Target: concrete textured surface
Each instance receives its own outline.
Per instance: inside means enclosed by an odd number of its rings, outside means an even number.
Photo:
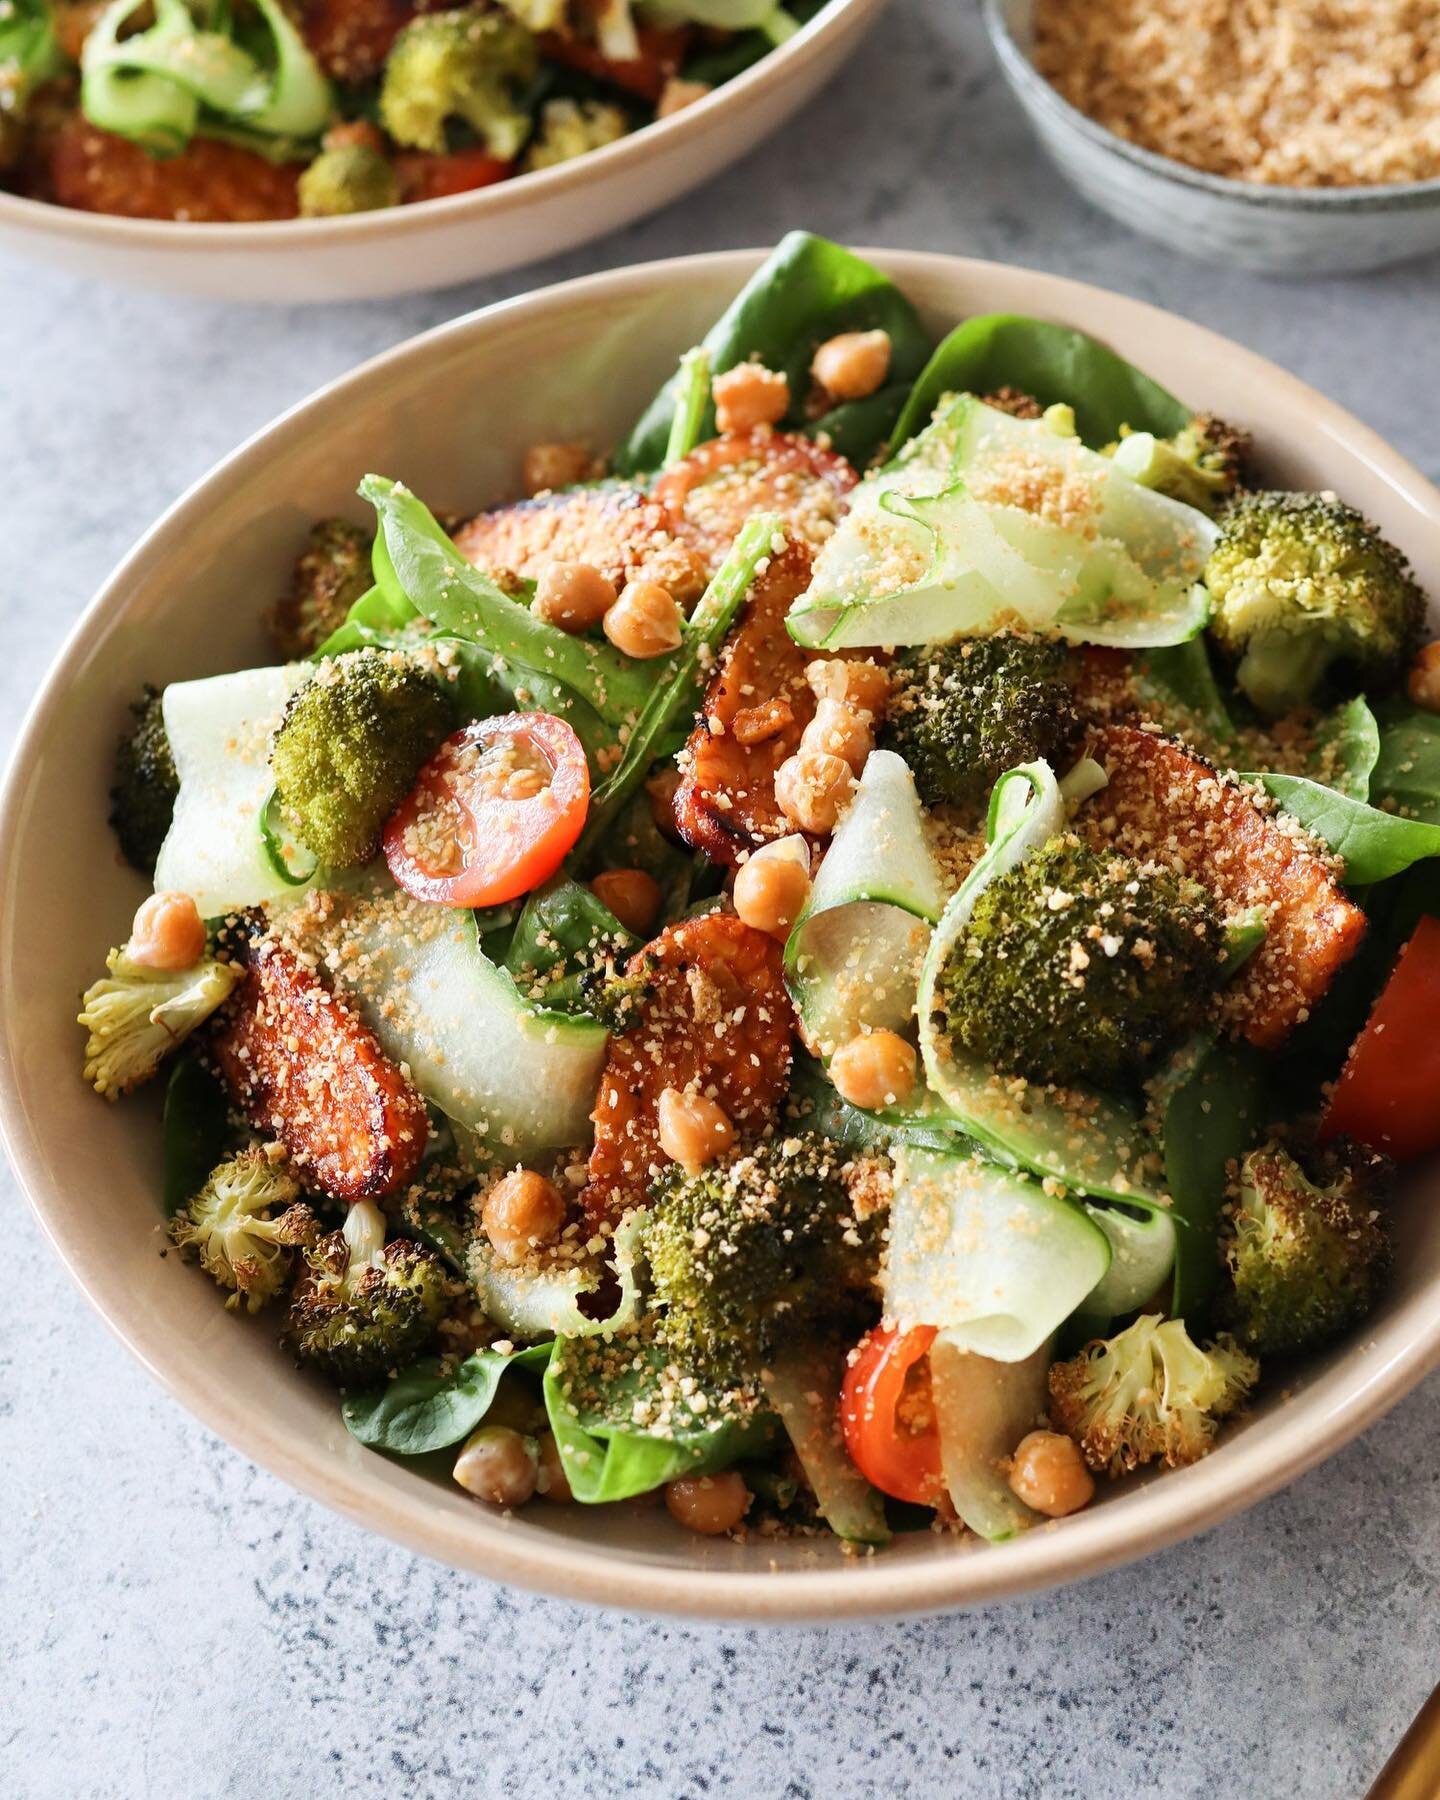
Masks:
[[[600,1615],[495,1589],[390,1548],[257,1471],[183,1415],[115,1343],[67,1283],[6,1176],[3,1218],[12,1271],[0,1324],[0,1508],[9,1538],[0,1565],[0,1793],[13,1799],[325,1795],[854,1796],[1359,1796],[1440,1673],[1440,1382],[1432,1380],[1362,1441],[1281,1496],[1190,1545],[1070,1590],[948,1620],[775,1635]],[[567,275],[642,258],[765,241],[800,223],[852,241],[954,250],[1055,270],[1154,300],[1246,342],[1337,397],[1439,476],[1434,261],[1358,279],[1289,285],[1181,260],[1123,233],[1076,201],[1036,151],[992,64],[976,17],[957,0],[901,0],[857,62],[815,106],[728,175],[646,223],[548,266],[461,291],[331,309],[235,309],[113,291],[0,258],[0,750],[66,629],[110,566],[167,502],[244,436],[333,374],[457,311]]]

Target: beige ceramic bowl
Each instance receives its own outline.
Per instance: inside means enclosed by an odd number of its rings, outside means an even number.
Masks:
[[[192,224],[124,219],[62,208],[0,191],[0,248],[95,278],[227,301],[326,302],[422,291],[487,276],[572,249],[664,206],[744,155],[826,84],[878,17],[887,0],[830,0],[798,33],[755,65],[693,106],[580,159],[453,198],[349,217],[248,224]]]
[[[680,1533],[663,1510],[534,1507],[510,1519],[487,1512],[454,1487],[363,1449],[345,1433],[332,1392],[300,1375],[275,1345],[273,1324],[228,1314],[201,1273],[160,1255],[159,1142],[154,1105],[104,1106],[80,1081],[76,1000],[141,896],[141,882],[111,855],[105,819],[109,758],[130,697],[141,683],[216,673],[266,658],[260,622],[312,517],[343,508],[363,518],[352,491],[367,469],[400,476],[439,507],[472,507],[510,492],[520,450],[533,438],[586,435],[599,446],[617,438],[685,348],[702,334],[759,259],[740,251],[634,268],[567,284],[459,320],[381,357],[288,414],[232,455],[170,510],[117,569],[63,650],[27,722],[0,806],[0,1124],[37,1216],[78,1283],[115,1331],[185,1406],[243,1453],[349,1517],[446,1563],[556,1595],[631,1609],[773,1621],[932,1611],[981,1602],[1099,1571],[1214,1524],[1320,1462],[1394,1403],[1440,1359],[1440,1220],[1434,1171],[1418,1176],[1429,1202],[1404,1207],[1397,1283],[1363,1338],[1318,1361],[1285,1402],[1273,1395],[1200,1466],[1109,1491],[1092,1510],[999,1547],[960,1546],[927,1533],[905,1536],[875,1558],[847,1558],[833,1542],[718,1544]],[[920,306],[936,335],[967,314],[1001,308],[1037,314],[1096,333],[1184,397],[1255,428],[1266,470],[1278,482],[1339,489],[1406,547],[1431,589],[1440,588],[1440,493],[1365,427],[1272,365],[1200,328],[1136,302],[1038,273],[936,255],[875,254]]]

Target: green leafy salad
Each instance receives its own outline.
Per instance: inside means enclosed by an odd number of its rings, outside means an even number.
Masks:
[[[1197,415],[1107,347],[1057,323],[1004,314],[967,318],[937,344],[902,291],[843,247],[795,233],[759,269],[618,447],[536,442],[516,502],[455,517],[378,473],[359,482],[366,520],[317,523],[271,616],[279,661],[145,691],[117,754],[112,817],[124,855],[154,886],[83,1004],[85,1077],[107,1100],[164,1081],[165,1206],[178,1281],[206,1278],[336,1393],[353,1436],[496,1505],[609,1504],[661,1493],[678,1523],[700,1533],[833,1535],[853,1547],[929,1525],[997,1540],[1086,1506],[1099,1478],[1194,1462],[1288,1360],[1356,1330],[1385,1288],[1396,1166],[1440,1147],[1440,670],[1404,556],[1337,495],[1273,492],[1243,422]]]

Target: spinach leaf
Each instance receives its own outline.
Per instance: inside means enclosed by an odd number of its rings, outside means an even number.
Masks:
[[[317,661],[369,646],[392,649],[408,628],[413,628],[421,619],[420,613],[404,596],[382,590],[377,586],[369,589],[352,604],[343,622],[314,652],[311,661]]]
[[[1431,824],[1385,812],[1310,780],[1285,774],[1247,774],[1242,779],[1260,782],[1289,814],[1345,861],[1345,884],[1354,887],[1368,886],[1398,874],[1423,859],[1440,855],[1440,824]]]
[[[675,1393],[667,1401],[660,1388],[671,1354],[632,1333],[608,1341],[599,1337],[558,1339],[543,1381],[547,1413],[575,1499],[586,1504],[619,1500],[646,1493],[676,1477],[714,1472],[746,1457],[762,1455],[775,1436],[774,1418],[762,1411],[746,1417],[720,1415],[713,1407],[697,1414]],[[665,1425],[649,1431],[635,1421],[636,1406],[665,1418]]]
[[[163,1144],[164,1156],[163,1201],[166,1217],[173,1217],[204,1185],[211,1172],[233,1149],[237,1139],[224,1090],[194,1052],[188,1051],[177,1057],[167,1082],[163,1112]]]
[[[1192,416],[1189,408],[1104,345],[1076,330],[1020,315],[996,313],[969,318],[944,339],[917,380],[890,439],[895,449],[921,430],[946,392],[984,394],[1009,386],[1033,396],[1043,406],[1064,402],[1074,407],[1078,432],[1086,444],[1097,451],[1118,437],[1122,424],[1166,438],[1178,432]]]
[[[1217,681],[1203,635],[1176,645],[1146,650],[1136,655],[1131,678],[1142,707],[1161,723],[1199,741],[1201,748],[1217,750],[1234,740],[1235,726]]]
[[[1174,1203],[1170,1214],[1177,1233],[1173,1307],[1176,1315],[1190,1320],[1202,1315],[1213,1293],[1218,1274],[1217,1236],[1228,1181],[1227,1164],[1247,1150],[1265,1123],[1267,1064],[1261,1052],[1243,1043],[1225,1042],[1208,1049],[1170,1095],[1163,1113],[1163,1142],[1167,1185]]]
[[[784,423],[791,429],[828,434],[837,452],[861,464],[885,438],[932,346],[912,304],[884,274],[842,246],[805,232],[789,233],[736,297],[703,340],[717,374],[753,357],[789,378],[792,410]],[[817,418],[806,418],[810,363],[818,345],[838,332],[884,328],[893,342],[890,374],[885,388],[867,400],[839,407]],[[672,376],[653,401],[614,460],[622,475],[658,469],[666,453],[678,379]],[[709,407],[702,437],[714,433],[714,413]]]
[[[887,1151],[897,1142],[940,1151],[954,1151],[963,1137],[960,1128],[864,1111],[843,1100],[825,1073],[822,1063],[802,1053],[795,1054],[788,1096],[789,1116],[798,1124],[849,1152],[870,1149]]]
[[[445,1373],[438,1359],[430,1358],[415,1364],[381,1386],[364,1393],[348,1396],[342,1404],[342,1417],[351,1434],[368,1447],[406,1456],[417,1456],[459,1443],[483,1420],[494,1401],[503,1376],[512,1368],[539,1371],[549,1362],[552,1347],[548,1343],[509,1353],[479,1350]]]
[[[1380,736],[1379,755],[1371,778],[1371,797],[1410,818],[1432,825],[1440,825],[1440,714],[1423,711],[1398,698],[1381,703],[1375,710]]]
[[[590,889],[571,880],[558,879],[531,893],[522,909],[509,942],[505,966],[526,999],[548,1010],[586,1012],[585,976],[596,973],[606,959],[623,960],[640,943]]]
[[[1372,775],[1381,753],[1381,741],[1378,723],[1364,696],[1356,696],[1333,711],[1322,721],[1316,733],[1316,746],[1312,761],[1315,778],[1352,799],[1363,803],[1369,797]]]

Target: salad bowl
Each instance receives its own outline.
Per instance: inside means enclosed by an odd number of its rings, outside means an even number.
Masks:
[[[86,276],[210,299],[287,303],[365,299],[437,288],[496,274],[579,246],[659,209],[747,153],[825,85],[879,17],[886,0],[829,0],[799,31],[756,63],[684,110],[566,163],[451,197],[342,217],[220,224],[132,219],[70,209],[0,190],[0,248]]]
[[[278,592],[308,521],[326,513],[365,518],[354,487],[367,470],[382,469],[441,507],[467,508],[508,495],[523,451],[548,437],[617,443],[683,350],[700,339],[762,259],[739,251],[609,272],[502,304],[444,326],[371,362],[277,420],[183,496],[131,551],[78,624],[36,700],[0,800],[0,1120],[8,1149],[41,1225],[84,1293],[116,1333],[185,1407],[245,1455],[352,1520],[456,1568],[574,1600],[653,1612],[777,1622],[931,1612],[973,1605],[1092,1574],[1168,1545],[1250,1505],[1338,1450],[1440,1363],[1440,1221],[1414,1176],[1398,1207],[1397,1277],[1361,1335],[1306,1363],[1283,1395],[1272,1392],[1198,1464],[1110,1489],[1090,1511],[995,1546],[960,1543],[927,1531],[900,1534],[881,1556],[849,1557],[833,1540],[691,1538],[643,1503],[494,1514],[425,1470],[366,1450],[347,1433],[328,1389],[298,1372],[264,1325],[219,1308],[208,1284],[165,1257],[155,1105],[102,1108],[76,1075],[75,999],[90,977],[111,919],[128,915],[145,891],[138,876],[92,852],[104,831],[110,758],[128,695],[140,686],[245,667],[265,658],[259,596]],[[877,252],[871,258],[908,295],[935,336],[976,312],[1021,311],[1093,334],[1191,402],[1251,427],[1267,478],[1299,487],[1338,489],[1411,556],[1422,585],[1440,586],[1440,493],[1368,429],[1269,363],[1195,325],[1131,300],[1035,272],[935,255]]]

